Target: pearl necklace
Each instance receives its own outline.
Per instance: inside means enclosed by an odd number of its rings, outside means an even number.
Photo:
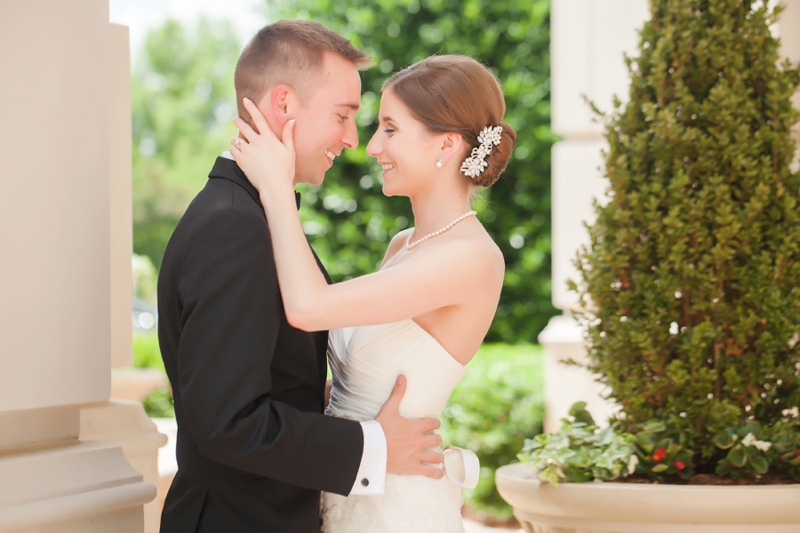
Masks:
[[[405,243],[405,247],[409,250],[421,243],[431,238],[439,235],[447,231],[460,222],[471,216],[475,216],[478,212],[472,210],[460,216],[442,228],[423,237],[411,243],[411,238],[414,234],[415,230],[408,236]]]

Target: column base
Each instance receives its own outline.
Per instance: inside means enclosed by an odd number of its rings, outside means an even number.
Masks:
[[[14,532],[59,533],[73,532],[90,533],[141,533],[144,526],[143,505],[155,497],[156,491],[153,485],[142,480],[141,474],[131,467],[119,446],[105,443],[82,443],[76,441],[50,447],[34,449],[6,450],[0,458],[0,479],[4,480],[0,488],[0,533]]]
[[[152,483],[155,487],[159,487],[158,456],[158,449],[167,443],[167,436],[160,433],[139,402],[120,400],[111,400],[106,402],[101,402],[83,405],[81,411],[80,440],[85,441],[97,441],[119,445],[130,464],[142,475],[145,482]],[[144,505],[144,533],[157,533],[159,529],[162,496]]]

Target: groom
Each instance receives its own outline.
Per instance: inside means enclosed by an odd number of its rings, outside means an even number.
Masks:
[[[178,426],[177,449],[178,470],[164,504],[160,532],[319,533],[320,490],[343,494],[382,494],[385,472],[442,477],[442,471],[421,461],[428,447],[439,446],[441,438],[431,432],[439,426],[437,419],[410,421],[397,414],[405,383],[402,376],[374,421],[359,422],[324,416],[327,332],[306,333],[289,325],[284,314],[267,223],[256,191],[227,152],[217,159],[205,187],[191,203],[167,246],[158,282],[159,342],[173,392]],[[359,70],[367,67],[367,57],[343,38],[314,21],[279,21],[262,29],[243,50],[236,67],[235,80],[240,116],[253,123],[241,104],[245,96],[256,103],[277,135],[288,120],[295,119],[296,183],[320,184],[334,157],[358,144],[354,120],[360,97]]]

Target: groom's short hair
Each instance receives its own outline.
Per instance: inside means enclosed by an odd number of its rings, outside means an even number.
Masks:
[[[350,41],[315,21],[291,19],[278,21],[262,28],[246,45],[237,62],[234,77],[238,111],[242,118],[251,123],[250,115],[243,106],[242,99],[246,97],[257,103],[272,87],[283,83],[295,90],[301,101],[308,99],[316,87],[317,79],[322,70],[325,53],[334,53],[351,62],[360,70],[367,69],[372,63],[365,53],[354,47]]]

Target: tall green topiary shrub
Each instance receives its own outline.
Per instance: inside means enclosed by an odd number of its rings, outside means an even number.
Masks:
[[[650,0],[652,17],[642,30],[639,57],[627,60],[631,78],[630,99],[609,117],[606,134],[609,145],[604,169],[610,182],[607,204],[597,207],[597,222],[589,228],[591,243],[577,259],[583,281],[578,287],[590,349],[590,367],[610,389],[610,396],[621,406],[620,427],[634,433],[639,425],[657,419],[683,433],[695,455],[695,472],[713,472],[733,441],[720,435],[738,426],[743,434],[755,431],[752,421],[767,427],[788,419],[785,411],[800,404],[800,176],[789,169],[795,149],[790,130],[799,117],[789,101],[798,84],[800,73],[787,63],[778,65],[778,41],[769,31],[779,12],[747,0]]]

